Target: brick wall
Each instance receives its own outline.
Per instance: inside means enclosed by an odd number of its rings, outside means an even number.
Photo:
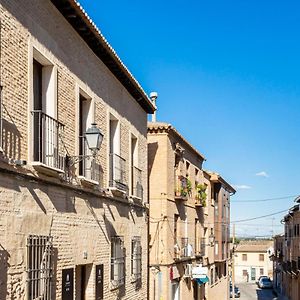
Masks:
[[[4,121],[4,158],[0,165],[1,169],[0,176],[0,260],[5,262],[1,267],[2,284],[0,290],[0,299],[25,299],[26,281],[26,239],[29,234],[52,235],[54,239],[55,259],[55,295],[58,300],[61,296],[61,269],[83,264],[104,264],[104,299],[116,299],[121,296],[125,299],[146,299],[147,287],[147,227],[144,208],[141,202],[129,205],[129,200],[115,197],[103,190],[92,187],[85,187],[41,174],[31,167],[32,156],[29,142],[33,136],[29,121],[31,108],[32,94],[30,84],[33,47],[42,53],[57,69],[57,117],[65,126],[63,144],[70,155],[76,154],[77,126],[77,92],[79,87],[91,96],[95,105],[95,120],[104,136],[98,159],[104,172],[104,188],[108,188],[109,142],[109,113],[113,113],[119,120],[121,125],[121,155],[127,160],[126,171],[127,182],[129,182],[130,134],[133,133],[138,138],[139,156],[139,168],[142,169],[143,201],[147,203],[147,144],[146,140],[147,122],[147,114],[85,43],[49,1],[31,1],[3,0],[0,5],[1,33],[1,79],[3,87]],[[110,284],[110,238],[114,235],[124,235],[124,243],[126,251],[126,282],[123,288],[112,291]],[[142,238],[142,284],[139,288],[131,282],[130,273],[131,237],[136,235]],[[8,163],[8,159],[25,159],[28,166],[18,167]],[[94,266],[87,289],[89,300],[94,291]],[[87,251],[87,259],[83,259],[83,251]]]

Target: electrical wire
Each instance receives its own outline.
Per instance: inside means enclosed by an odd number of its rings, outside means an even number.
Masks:
[[[236,200],[231,200],[231,204],[237,203],[241,203],[258,202],[262,202],[273,201],[287,199],[291,198],[295,198],[299,196],[300,195],[293,195],[289,196],[286,196],[273,198],[257,199],[244,200],[240,200],[234,201]]]
[[[246,219],[243,219],[230,222],[234,224],[236,223],[250,221],[259,219],[275,215],[285,212],[286,212],[289,210],[287,209],[280,211],[266,215],[261,216],[257,217],[250,218]]]

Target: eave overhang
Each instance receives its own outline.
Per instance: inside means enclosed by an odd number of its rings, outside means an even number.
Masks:
[[[156,109],[152,102],[144,91],[143,89],[124,64],[110,45],[100,31],[81,6],[77,0],[50,0],[53,4],[70,24],[96,55],[106,66],[140,105],[147,113],[152,114]]]

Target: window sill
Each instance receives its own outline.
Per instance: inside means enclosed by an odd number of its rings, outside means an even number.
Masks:
[[[110,289],[111,291],[116,290],[120,288],[125,285],[124,281],[123,283],[115,283],[111,281],[110,282]]]
[[[87,187],[99,185],[99,182],[95,180],[89,179],[84,176],[78,176],[78,178],[80,181],[80,183],[84,186],[89,186]]]
[[[120,197],[125,198],[125,197],[127,193],[126,191],[116,187],[109,187],[109,191],[114,195],[112,196],[116,196]]]
[[[55,177],[59,177],[59,175],[66,173],[63,170],[51,167],[44,164],[43,163],[34,161],[31,164],[36,171],[44,174],[50,176]]]

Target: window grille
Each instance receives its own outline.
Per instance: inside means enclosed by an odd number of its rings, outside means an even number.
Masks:
[[[28,291],[28,300],[51,300],[52,274],[52,236],[44,236],[30,235],[27,240],[27,253]]]
[[[112,237],[111,244],[111,282],[114,287],[122,286],[125,282],[125,274],[124,265],[125,261],[124,248],[124,241],[123,237],[119,236],[114,236],[116,237]]]
[[[139,237],[135,237],[132,239],[131,246],[131,273],[134,280],[140,279],[141,278],[142,264],[141,266],[142,261],[142,257],[141,238]]]

